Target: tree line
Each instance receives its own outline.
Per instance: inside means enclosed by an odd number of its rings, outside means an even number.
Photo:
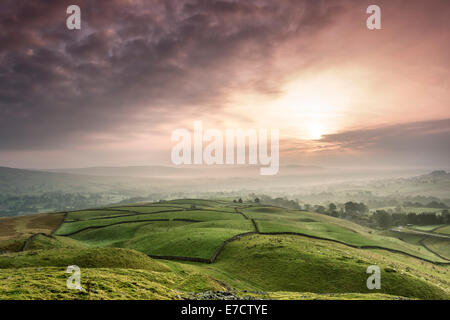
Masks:
[[[413,213],[404,214],[398,213],[389,213],[384,210],[376,210],[372,216],[377,225],[382,228],[389,228],[393,226],[409,225],[431,225],[450,224],[450,216],[449,212],[446,208],[441,214],[424,212],[419,214]]]
[[[441,213],[431,212],[416,213],[412,212],[408,213],[399,213],[389,212],[385,210],[376,210],[372,215],[368,215],[370,209],[363,203],[348,201],[339,210],[334,203],[330,203],[327,208],[321,205],[315,206],[314,211],[331,216],[341,218],[348,219],[366,225],[377,226],[381,228],[389,228],[393,226],[409,225],[431,225],[450,224],[450,217],[449,210],[447,209],[442,210]]]

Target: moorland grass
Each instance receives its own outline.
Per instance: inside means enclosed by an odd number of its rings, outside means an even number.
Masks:
[[[161,271],[137,269],[106,268],[81,268],[81,286],[86,290],[82,291],[67,289],[66,282],[68,275],[65,267],[43,267],[39,268],[0,269],[0,300],[26,300],[30,299],[49,300],[100,300],[111,299],[122,300],[155,299],[160,300],[179,299],[184,292],[201,291],[210,291],[226,290],[223,286],[206,275],[198,274],[187,274],[180,276],[168,271]],[[183,284],[183,290],[179,289],[180,284]],[[90,291],[86,291],[89,285]]]
[[[35,214],[16,217],[0,218],[0,240],[8,240],[28,238],[30,236],[37,233],[47,233],[49,234],[61,224],[64,218],[64,213],[44,213],[42,214]]]
[[[192,296],[192,293],[210,291],[228,291],[229,287],[206,274],[195,271],[186,272],[182,274],[171,272],[163,272],[147,270],[104,268],[94,268],[82,269],[81,280],[82,291],[67,289],[66,282],[68,275],[65,268],[59,267],[43,267],[38,269],[34,268],[0,269],[0,300],[113,300],[173,300]],[[357,300],[361,299],[368,300],[403,299],[400,297],[377,293],[365,294],[352,293],[338,294],[327,294],[284,292],[269,292],[259,293],[244,291],[235,291],[234,294],[245,298],[250,297],[254,299],[312,300],[323,299],[348,299]],[[89,288],[89,292],[85,289]]]

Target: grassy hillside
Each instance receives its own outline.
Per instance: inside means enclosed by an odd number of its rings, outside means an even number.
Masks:
[[[223,286],[207,276],[199,274],[191,274],[181,277],[171,272],[134,269],[110,268],[92,268],[82,269],[81,286],[87,291],[70,290],[66,288],[66,280],[68,275],[62,267],[44,267],[41,268],[0,269],[0,299],[61,299],[68,300],[75,299],[79,300],[92,299],[179,299],[186,292],[215,290],[213,291],[226,290]],[[180,290],[181,285],[185,291]]]
[[[81,211],[69,213],[63,225],[56,231],[56,235],[67,235],[95,247],[109,246],[130,248],[154,255],[170,255],[209,258],[224,240],[240,233],[256,231],[251,220],[252,218],[260,233],[282,233],[291,232],[333,240],[354,246],[381,247],[400,251],[432,261],[445,262],[445,258],[423,247],[422,245],[400,240],[396,237],[386,236],[375,231],[348,221],[314,213],[296,210],[290,210],[276,207],[244,204],[240,205],[225,201],[203,200],[169,200],[163,203],[134,205],[97,210]],[[192,205],[196,206],[194,210],[189,209]]]
[[[449,260],[450,260],[450,241],[446,240],[442,240],[433,238],[426,238],[423,240],[423,244],[430,250]]]
[[[417,247],[421,250],[425,250],[434,254],[442,258],[443,261],[450,261],[450,240],[437,237],[428,236],[427,234],[423,234],[401,233],[388,231],[383,233],[385,234],[397,238],[403,242],[409,243]]]
[[[145,213],[134,215],[129,215],[125,213],[121,216],[116,216],[113,211],[114,217],[111,218],[91,219],[81,221],[69,222],[64,223],[57,231],[56,234],[61,235],[69,235],[87,228],[98,227],[102,227],[119,224],[126,223],[144,221],[168,220],[181,219],[200,221],[223,220],[229,220],[242,219],[242,217],[234,213],[228,212],[222,212],[203,210],[197,210],[183,211],[169,210],[167,211],[159,211],[152,213]]]
[[[217,290],[232,291],[237,297],[254,294],[253,298],[278,298],[287,299],[318,298],[323,299],[338,298],[359,299],[403,297],[425,299],[450,299],[450,266],[434,264],[430,262],[449,262],[449,242],[441,239],[424,239],[418,235],[381,232],[344,220],[309,212],[248,203],[240,204],[222,200],[183,199],[156,203],[145,203],[69,212],[65,217],[61,214],[27,216],[32,220],[4,219],[15,231],[4,235],[3,239],[15,253],[0,254],[0,276],[5,279],[3,298],[152,299],[203,298],[203,291]],[[67,277],[63,269],[72,264],[80,266],[96,288],[91,294],[69,292],[60,282]],[[371,291],[366,288],[366,267],[375,264],[381,267],[382,273],[382,290]],[[174,260],[153,260],[149,256],[169,256]],[[45,276],[50,278],[46,285],[35,282]],[[17,280],[14,270],[29,282]],[[199,257],[203,263],[185,261]],[[105,274],[118,281],[104,280]],[[18,288],[14,281],[19,281],[23,286]]]
[[[25,246],[21,247],[23,251],[37,250],[60,249],[81,249],[88,248],[87,245],[71,238],[51,235],[41,234],[37,234],[34,236],[29,238]]]
[[[123,225],[117,225],[99,229],[89,230],[73,235],[73,238],[84,242],[92,246],[107,246],[131,248],[148,254],[159,255],[198,257],[206,259],[210,257],[221,243],[234,235],[252,230],[252,226],[250,222],[245,220],[241,221],[216,221],[197,223],[178,221],[135,223]]]
[[[442,227],[438,229],[437,229],[434,231],[438,233],[450,235],[450,226],[445,226],[443,227]]]
[[[7,218],[0,218],[0,240],[4,240],[26,238],[33,234],[42,232],[43,233],[50,233],[54,230],[59,227],[62,222],[63,222],[64,214],[52,213],[50,214],[37,214],[17,217]]]
[[[82,268],[118,268],[139,269],[162,270],[167,269],[159,263],[149,258],[144,254],[129,249],[103,248],[98,248],[94,249],[59,249],[37,250],[15,253],[5,254],[0,256],[0,269],[31,267],[44,267],[51,266],[66,267],[70,265],[76,265]]]
[[[112,299],[129,300],[147,299],[169,300],[188,298],[193,299],[201,299],[194,292],[217,291],[228,291],[227,287],[211,277],[197,273],[191,273],[181,276],[173,272],[161,272],[145,270],[105,268],[92,268],[83,270],[83,275],[81,279],[81,285],[85,291],[69,290],[64,286],[68,275],[63,268],[51,267],[43,267],[38,270],[34,268],[8,269],[0,269],[0,300],[25,299],[58,300],[97,300]],[[298,300],[313,299],[365,299],[404,299],[400,297],[378,293],[366,294],[325,294],[281,292],[249,292],[237,291],[233,293],[237,298],[241,297],[259,299],[294,299]],[[90,291],[85,290],[90,286]]]
[[[34,234],[41,233],[49,234],[59,227],[63,221],[65,215],[61,213],[52,213],[50,214],[35,214],[31,215],[7,218],[0,217],[0,252],[12,252],[21,250],[27,238]]]
[[[421,245],[403,241],[391,236],[387,237],[378,231],[361,226],[349,221],[315,213],[295,210],[288,210],[280,208],[259,206],[242,209],[250,218],[254,218],[261,232],[266,233],[291,232],[333,240],[346,244],[359,247],[369,246],[374,246],[397,250],[432,261],[447,261],[434,253],[427,250]]]
[[[382,288],[380,292],[403,296],[430,299],[449,298],[449,269],[441,267],[435,275],[436,279],[431,283],[420,279],[424,274],[420,268],[414,267],[414,263],[403,263],[393,257],[390,262],[385,260],[382,255],[368,251],[350,248],[339,244],[331,244],[323,241],[293,236],[265,236],[255,235],[229,244],[218,259],[215,268],[222,270],[244,281],[250,282],[264,290],[271,291],[285,291],[325,293],[329,292],[338,293],[352,292],[367,293],[371,291],[366,288],[366,268],[370,265],[378,265],[381,269]]]

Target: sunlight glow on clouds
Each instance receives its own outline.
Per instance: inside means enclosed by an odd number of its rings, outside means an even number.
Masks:
[[[422,163],[444,163],[443,152],[424,153],[433,144],[440,146],[445,133],[427,133],[427,139],[416,139],[424,144],[406,144],[408,130],[402,131],[402,148],[390,146],[393,139],[383,139],[383,128],[450,118],[450,69],[448,33],[450,10],[447,0],[434,0],[433,5],[421,0],[411,0],[406,7],[401,1],[378,0],[383,12],[383,30],[368,31],[365,24],[366,9],[370,2],[345,0],[323,1],[296,0],[276,1],[189,0],[77,1],[83,12],[82,32],[69,32],[64,28],[65,10],[70,1],[30,1],[2,0],[0,15],[0,165],[19,167],[73,167],[91,165],[142,165],[167,162],[170,157],[170,133],[177,128],[192,128],[193,121],[202,120],[207,128],[280,129],[281,145],[280,162],[302,163],[310,156],[312,162],[338,158],[350,153],[346,161],[359,163],[358,155],[401,163],[402,156],[394,154],[396,150],[405,154],[427,154]],[[331,138],[346,137],[353,131],[351,142]],[[414,137],[421,137],[420,132],[414,131]],[[352,137],[364,133],[360,140]]]

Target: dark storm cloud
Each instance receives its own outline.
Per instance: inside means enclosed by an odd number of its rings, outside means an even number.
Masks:
[[[267,94],[274,94],[278,91],[264,77],[271,69],[271,52],[282,42],[302,35],[311,34],[327,25],[341,10],[325,1],[216,1],[210,0],[188,1],[75,1],[82,9],[82,31],[70,31],[65,28],[66,9],[73,1],[31,1],[1,0],[0,20],[0,150],[17,150],[59,147],[64,144],[75,143],[80,135],[108,130],[125,123],[130,115],[138,115],[142,112],[165,109],[165,113],[157,113],[150,124],[155,125],[166,117],[180,116],[193,105],[220,108],[227,87],[253,85],[251,89]],[[240,84],[237,76],[243,66],[260,71]]]

